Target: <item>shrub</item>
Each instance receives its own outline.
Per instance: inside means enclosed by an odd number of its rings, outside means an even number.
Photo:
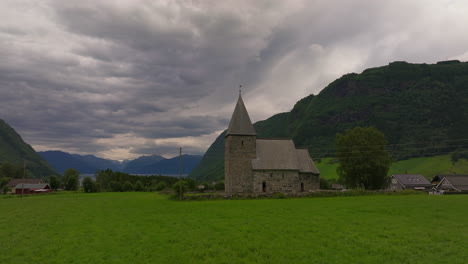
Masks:
[[[214,190],[223,191],[225,190],[225,186],[224,181],[219,181],[215,184],[214,184],[213,188]]]
[[[197,190],[197,186],[195,180],[191,178],[185,178],[184,181],[186,182],[188,190],[193,191],[193,190]]]
[[[320,189],[325,190],[331,189],[331,185],[326,179],[322,178],[320,178]]]
[[[186,182],[184,181],[180,181],[176,183],[175,183],[172,188],[173,188],[174,192],[179,196],[184,194],[187,191],[188,187]]]
[[[272,198],[277,199],[286,199],[287,197],[284,193],[278,192],[277,193],[273,193],[272,196]]]

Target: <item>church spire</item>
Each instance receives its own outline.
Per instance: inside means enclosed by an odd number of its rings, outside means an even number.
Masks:
[[[226,136],[231,135],[256,135],[256,132],[252,124],[247,111],[244,104],[241,94],[239,92],[239,97],[232,116],[230,122],[229,126],[226,132]]]

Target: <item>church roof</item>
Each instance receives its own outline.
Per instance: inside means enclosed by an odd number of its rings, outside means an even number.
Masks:
[[[230,122],[229,126],[226,132],[226,136],[231,135],[256,135],[256,132],[252,124],[245,106],[240,94],[237,103],[232,116]]]
[[[264,139],[256,139],[256,150],[257,158],[252,160],[252,170],[297,170],[301,172],[319,174],[319,172],[306,149],[296,149],[292,140]]]

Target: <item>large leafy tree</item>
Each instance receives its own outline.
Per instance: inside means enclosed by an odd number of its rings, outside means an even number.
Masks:
[[[75,191],[78,189],[79,185],[79,173],[76,169],[70,168],[64,172],[64,181],[65,189],[69,191]]]
[[[59,188],[60,188],[60,181],[58,177],[54,175],[50,175],[52,176],[49,176],[49,182],[51,189],[56,190]]]
[[[357,127],[350,130],[346,130],[344,134],[338,133],[336,136],[337,157],[339,161],[339,165],[337,169],[341,181],[347,186],[352,188],[361,187],[368,189],[381,189],[386,187],[389,182],[388,172],[392,161],[391,155],[386,149],[387,142],[383,133],[372,127]]]
[[[98,191],[96,189],[96,185],[95,181],[93,181],[91,177],[88,176],[84,178],[82,183],[84,191],[84,192],[89,193]]]

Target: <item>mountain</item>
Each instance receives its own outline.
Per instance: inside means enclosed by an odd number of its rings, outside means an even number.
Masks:
[[[124,169],[125,172],[136,174],[150,174],[173,175],[179,175],[179,157],[175,157],[168,159],[162,157],[157,155],[152,156],[144,156],[130,162],[127,165]],[[202,158],[202,156],[194,155],[182,155],[182,174],[189,174],[198,164]]]
[[[92,166],[99,169],[106,169],[108,168],[115,171],[121,170],[124,166],[124,163],[122,163],[118,161],[100,158],[93,155],[84,155],[84,156],[76,154],[72,154],[73,156],[78,158],[85,162],[91,166]]]
[[[38,153],[51,164],[56,170],[62,174],[67,168],[73,168],[84,174],[92,174],[99,170],[110,169],[116,171],[120,171],[135,174],[146,174],[179,175],[179,157],[168,159],[158,155],[146,156],[142,156],[134,160],[126,161],[122,162],[100,158],[92,155],[84,155],[72,154],[60,151],[46,151]],[[203,156],[189,155],[182,155],[182,174],[188,174],[200,161]]]
[[[105,169],[120,170],[121,166],[118,161],[115,161],[99,158],[92,155],[86,155],[84,156],[76,154],[72,154],[60,151],[47,151],[38,153],[53,166],[59,173],[63,174],[65,170],[69,168],[73,168],[84,174],[91,174],[95,172],[100,169]]]
[[[165,158],[159,155],[152,155],[150,156],[142,156],[136,159],[129,161],[123,169],[126,172],[130,173],[147,174],[144,172],[140,172],[144,170],[140,170],[143,168],[147,168],[143,171],[147,171],[149,167],[153,166],[159,162],[165,159]]]
[[[0,164],[7,162],[14,164],[23,164],[26,160],[26,169],[33,175],[28,175],[28,177],[42,178],[51,175],[58,174],[30,145],[23,141],[20,135],[10,126],[3,120],[0,119]]]
[[[468,151],[468,62],[446,61],[435,64],[412,64],[405,62],[393,62],[386,66],[367,69],[360,74],[354,73],[347,74],[329,84],[317,95],[311,95],[298,101],[290,112],[281,113],[254,124],[258,137],[289,137],[293,139],[297,147],[307,147],[313,158],[326,157],[334,157],[334,143],[335,135],[357,126],[374,126],[384,133],[391,146],[390,150],[396,160],[400,160],[413,157],[432,156],[449,153],[455,150]],[[224,138],[221,134],[207,151],[199,164],[189,176],[201,180],[215,180],[223,178]]]

